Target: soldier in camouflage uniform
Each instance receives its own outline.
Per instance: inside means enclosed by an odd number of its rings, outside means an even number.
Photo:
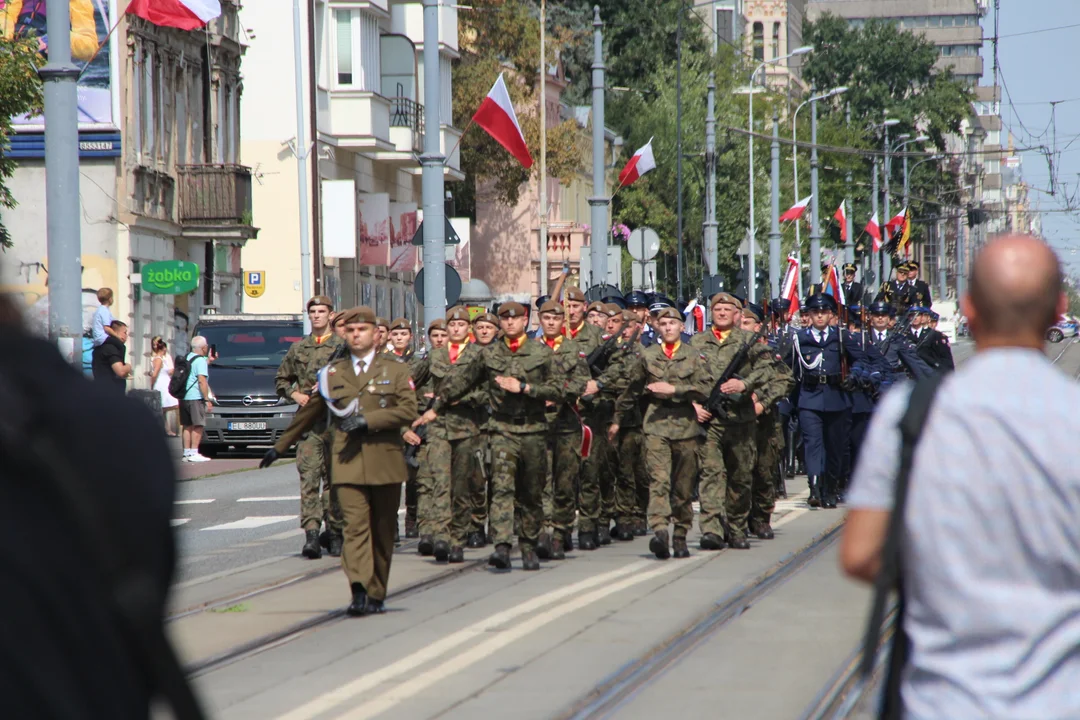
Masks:
[[[376,317],[376,324],[375,347],[377,353],[389,352],[389,335],[391,323],[386,319],[382,317]]]
[[[699,419],[707,423],[705,440],[700,449],[701,478],[699,492],[701,507],[700,525],[702,533],[701,546],[702,550],[720,550],[726,544],[734,549],[748,549],[747,524],[751,503],[752,475],[757,453],[755,439],[756,417],[752,396],[768,375],[768,353],[765,347],[754,342],[745,361],[720,389],[733,399],[721,415],[713,415],[704,408],[698,407]],[[707,357],[713,372],[712,382],[718,379],[742,348],[753,341],[753,335],[739,328],[742,306],[741,301],[728,293],[718,293],[711,298],[712,330],[695,335],[692,343],[695,349]]]
[[[421,442],[415,456],[415,494],[417,501],[417,526],[420,538],[418,553],[424,556],[436,555],[436,560],[445,561],[449,556],[449,518],[437,515],[435,508],[449,507],[449,486],[437,485],[427,458],[429,443]],[[446,345],[447,337],[446,324],[444,318],[437,318],[430,323],[428,329],[428,352],[422,356],[415,356],[410,364],[417,395],[418,407],[422,409],[429,407],[434,396],[435,379],[430,370],[431,352]],[[421,438],[406,436],[406,442],[413,444]]]
[[[493,534],[487,530],[490,502],[492,493],[491,484],[492,467],[491,458],[491,411],[486,396],[481,411],[479,431],[479,448],[481,455],[477,468],[480,476],[474,485],[474,493],[472,503],[472,531],[467,545],[471,548],[481,548],[493,540]],[[495,341],[499,331],[499,322],[497,317],[488,311],[477,316],[473,321],[473,334],[475,343],[478,348],[486,348]]]
[[[329,532],[328,553],[333,556],[341,555],[343,519],[336,501],[331,492],[328,470],[327,446],[330,436],[326,418],[320,418],[302,437],[297,444],[297,468],[300,474],[301,496],[301,526],[305,532],[305,542],[301,554],[310,559],[320,558],[322,553],[319,535],[319,530],[325,518]],[[333,302],[325,296],[314,296],[306,305],[313,333],[291,346],[281,364],[275,378],[276,393],[282,398],[290,399],[302,407],[307,404],[317,384],[317,373],[344,344],[329,328]]]
[[[563,335],[565,312],[561,303],[549,300],[542,305],[539,312],[542,334],[538,340],[553,351],[552,365],[555,376],[565,380],[564,400],[548,408],[547,419],[551,432],[552,484],[550,491],[550,512],[545,505],[545,522],[553,528],[554,537],[549,537],[546,532],[541,532],[537,546],[537,554],[542,559],[564,559],[566,550],[571,548],[571,538],[577,504],[577,490],[576,485],[581,463],[582,424],[574,406],[590,378],[588,369],[576,342]]]
[[[511,302],[500,305],[499,315],[504,338],[455,366],[454,370],[440,385],[433,407],[417,420],[418,425],[432,422],[451,405],[476,388],[487,389],[492,412],[493,497],[490,516],[496,548],[488,563],[498,569],[511,569],[509,551],[513,540],[515,505],[520,513],[520,544],[523,570],[539,570],[539,562],[535,548],[544,520],[541,499],[543,482],[547,475],[545,402],[562,402],[564,381],[553,373],[553,352],[542,343],[529,340],[526,335],[527,313],[522,304]]]
[[[770,524],[774,509],[778,482],[782,482],[780,460],[784,445],[782,421],[778,406],[782,399],[788,397],[795,387],[794,375],[789,367],[783,362],[782,357],[770,348],[767,377],[753,394],[757,414],[756,437],[757,458],[753,472],[749,521],[749,531],[760,539],[773,539],[774,534]],[[742,327],[746,331],[756,333],[761,329],[765,314],[760,306],[749,304],[743,310]],[[768,345],[768,340],[762,339],[761,343]]]
[[[619,460],[615,448],[606,435],[614,414],[614,403],[618,396],[608,393],[598,393],[587,398],[591,403],[591,415],[597,419],[598,426],[595,432],[601,436],[597,451],[605,453],[599,458],[600,516],[597,523],[598,531],[598,540],[600,544],[609,544],[612,537],[611,523],[619,517],[617,490],[618,468]],[[604,321],[602,343],[608,342],[611,338],[615,338],[617,351],[623,326],[623,310],[615,303],[604,303],[601,308],[601,316]],[[591,375],[598,378],[610,365],[610,359],[605,367],[590,370]]]
[[[622,417],[644,392],[644,447],[646,471],[650,479],[650,496],[647,519],[655,534],[648,547],[660,559],[670,558],[672,549],[676,558],[689,558],[686,536],[693,524],[692,491],[698,468],[697,455],[700,428],[694,403],[704,402],[710,389],[710,368],[705,356],[679,340],[684,320],[676,309],[667,307],[657,312],[657,324],[661,341],[643,349],[639,363],[628,363],[629,385],[616,404],[617,417]],[[674,520],[674,539],[669,550],[668,520]],[[619,425],[612,425],[611,435],[618,436]]]

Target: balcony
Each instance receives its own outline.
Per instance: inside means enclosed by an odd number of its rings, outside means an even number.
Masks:
[[[413,154],[421,152],[423,148],[425,128],[424,106],[409,98],[403,97],[390,98],[390,138],[394,142],[397,153]]]
[[[252,179],[250,167],[234,164],[177,165],[179,196],[178,220],[183,227],[183,236],[191,238],[246,240],[256,237],[258,230],[252,226]]]
[[[391,103],[389,99],[371,91],[339,89],[319,92],[319,131],[324,141],[332,145],[362,152],[388,152],[397,149],[391,140],[390,127]]]

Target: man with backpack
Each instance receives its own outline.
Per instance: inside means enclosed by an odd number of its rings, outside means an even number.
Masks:
[[[174,365],[174,372],[169,387],[169,392],[180,401],[180,421],[182,426],[183,450],[182,462],[205,462],[210,459],[200,455],[199,450],[207,415],[212,409],[213,396],[208,383],[208,358],[209,346],[207,340],[201,336],[194,336],[191,341],[191,350],[186,357],[177,356]]]

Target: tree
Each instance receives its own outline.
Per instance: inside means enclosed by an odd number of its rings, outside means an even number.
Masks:
[[[5,155],[9,143],[9,137],[13,131],[12,118],[24,114],[41,112],[43,103],[42,88],[37,69],[42,60],[36,39],[0,39],[0,208],[13,209],[17,204],[14,196],[7,186],[7,182],[13,175],[16,165],[15,160]],[[13,246],[10,235],[0,217],[0,247],[7,248]]]

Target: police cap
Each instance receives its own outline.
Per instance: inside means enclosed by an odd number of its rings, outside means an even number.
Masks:
[[[551,295],[542,295],[537,298],[535,302],[535,306],[538,310],[544,303],[551,299]]]
[[[758,322],[762,322],[764,319],[763,308],[759,305],[755,303],[748,303],[742,311],[742,315],[753,319]]]
[[[882,300],[875,300],[868,308],[869,313],[873,315],[892,315],[893,309],[891,305]]]
[[[787,298],[778,298],[773,299],[770,303],[770,308],[772,312],[778,315],[782,315],[791,310],[791,301]]]
[[[805,305],[807,310],[828,310],[836,313],[837,307],[836,299],[830,295],[822,293],[816,293],[808,297]]]
[[[649,302],[645,293],[641,291],[635,290],[628,293],[625,297],[625,303],[628,308],[639,307],[649,307]]]
[[[608,296],[603,298],[603,302],[607,304],[613,304],[621,310],[627,307],[626,301],[623,297],[619,296]]]

